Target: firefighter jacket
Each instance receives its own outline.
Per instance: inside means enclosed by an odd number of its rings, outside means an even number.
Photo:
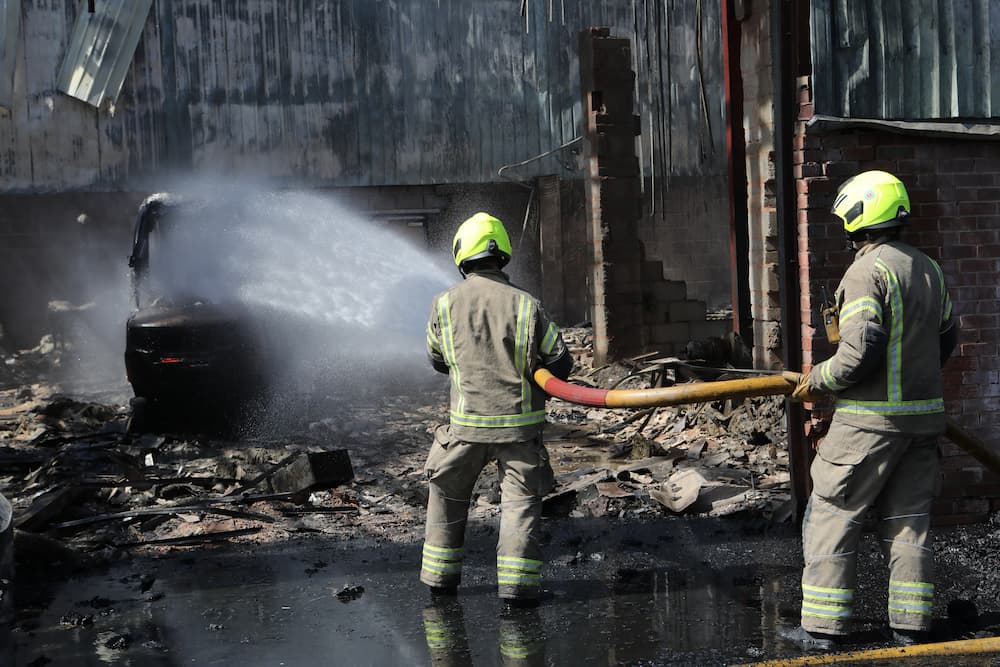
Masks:
[[[945,421],[940,352],[940,336],[952,327],[952,304],[946,289],[942,270],[936,262],[918,250],[898,240],[873,242],[862,248],[845,274],[836,292],[836,301],[839,308],[841,340],[834,356],[816,366],[810,374],[813,385],[837,394],[834,420],[872,431],[934,435],[945,431]]]
[[[450,403],[450,432],[454,439],[469,442],[519,442],[529,440],[540,434],[545,422],[544,403],[546,396],[533,382],[532,376],[538,366],[551,363],[568,353],[558,328],[548,317],[538,300],[526,292],[511,285],[506,274],[498,270],[473,272],[461,283],[433,298],[427,329],[427,352],[436,368],[446,363],[451,382]]]

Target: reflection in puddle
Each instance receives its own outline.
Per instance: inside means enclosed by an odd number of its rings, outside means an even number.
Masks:
[[[417,580],[418,547],[385,545],[379,549],[345,551],[289,546],[266,553],[201,552],[196,560],[175,557],[152,562],[135,561],[110,572],[63,585],[32,632],[18,631],[18,666],[44,657],[52,665],[244,665],[578,665],[714,665],[745,662],[791,653],[773,640],[780,620],[779,598],[794,598],[787,590],[795,568],[766,570],[752,565],[710,568],[704,562],[681,568],[682,554],[602,552],[601,557],[564,557],[549,564],[547,597],[538,609],[506,611],[497,598],[490,545],[474,549],[459,597],[433,601]],[[61,625],[59,620],[74,611],[94,615],[92,625]],[[152,589],[142,591],[139,574],[156,569]],[[337,599],[337,591],[363,586],[363,596]],[[323,559],[321,570],[312,566]]]

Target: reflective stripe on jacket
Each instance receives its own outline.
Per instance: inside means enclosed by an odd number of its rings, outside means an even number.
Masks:
[[[544,394],[533,383],[532,374],[539,365],[552,362],[566,352],[559,329],[549,318],[536,298],[509,283],[507,276],[499,271],[481,271],[470,274],[466,280],[434,298],[427,327],[427,349],[432,361],[447,363],[451,383],[451,433],[456,439],[471,442],[516,442],[528,440],[539,434],[545,421]]]
[[[839,308],[841,341],[834,356],[816,366],[812,372],[813,382],[837,394],[835,420],[869,430],[923,434],[942,433],[945,427],[945,420],[939,344],[940,334],[951,326],[952,305],[940,267],[934,260],[907,244],[896,240],[874,243],[861,249],[841,281],[836,297]]]

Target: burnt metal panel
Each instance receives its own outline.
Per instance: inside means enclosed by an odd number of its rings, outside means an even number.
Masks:
[[[979,119],[1000,117],[1000,3],[989,0],[811,0],[811,46],[815,113],[836,117],[896,120]]]
[[[106,98],[113,102],[117,99],[144,27],[153,0],[103,0],[95,5],[95,11],[79,11],[78,16],[58,79],[59,90],[96,107],[100,106]]]
[[[20,18],[20,0],[0,0],[0,106],[10,109],[14,99],[14,78],[17,52]]]
[[[92,16],[79,0],[7,0],[22,7],[24,57],[17,59],[25,90],[16,92],[15,114],[0,118],[0,145],[13,159],[0,161],[0,189],[5,191],[158,189],[162,172],[250,173],[283,184],[310,187],[498,182],[497,170],[566,144],[579,135],[580,109],[576,33],[589,25],[607,25],[614,35],[633,38],[644,175],[665,187],[671,174],[724,173],[719,7],[710,0],[558,0],[528,3],[524,18],[512,0],[163,0],[150,5],[151,0],[99,0]],[[574,175],[573,146],[510,172],[526,180],[544,174]],[[101,99],[116,99],[113,115],[100,107]],[[64,90],[94,106],[85,106],[52,90]]]

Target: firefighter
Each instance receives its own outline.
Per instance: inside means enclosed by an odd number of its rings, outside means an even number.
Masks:
[[[848,634],[856,590],[857,548],[865,512],[873,506],[877,516],[877,534],[889,565],[888,618],[893,640],[906,646],[924,640],[932,622],[933,555],[929,545],[929,513],[938,478],[937,437],[946,430],[941,370],[958,338],[942,270],[934,260],[899,239],[911,207],[903,182],[884,171],[867,171],[848,180],[839,188],[832,211],[840,220],[857,255],[836,289],[840,339],[835,354],[802,377],[791,399],[810,402],[827,393],[836,395],[835,411],[827,435],[818,448],[811,470],[813,489],[804,517],[801,625],[783,636],[803,645],[827,650]]]
[[[427,330],[427,350],[434,369],[450,376],[450,424],[438,428],[424,469],[430,485],[420,579],[437,595],[454,595],[460,582],[465,528],[471,495],[480,471],[493,459],[498,465],[501,494],[501,518],[497,554],[498,595],[512,606],[536,606],[540,593],[542,558],[540,544],[541,498],[553,488],[553,474],[542,439],[545,394],[532,382],[532,374],[541,364],[560,379],[568,378],[573,362],[559,331],[535,297],[512,285],[501,269],[511,260],[511,243],[501,220],[481,211],[461,224],[452,242],[454,260],[465,280],[433,298]]]

